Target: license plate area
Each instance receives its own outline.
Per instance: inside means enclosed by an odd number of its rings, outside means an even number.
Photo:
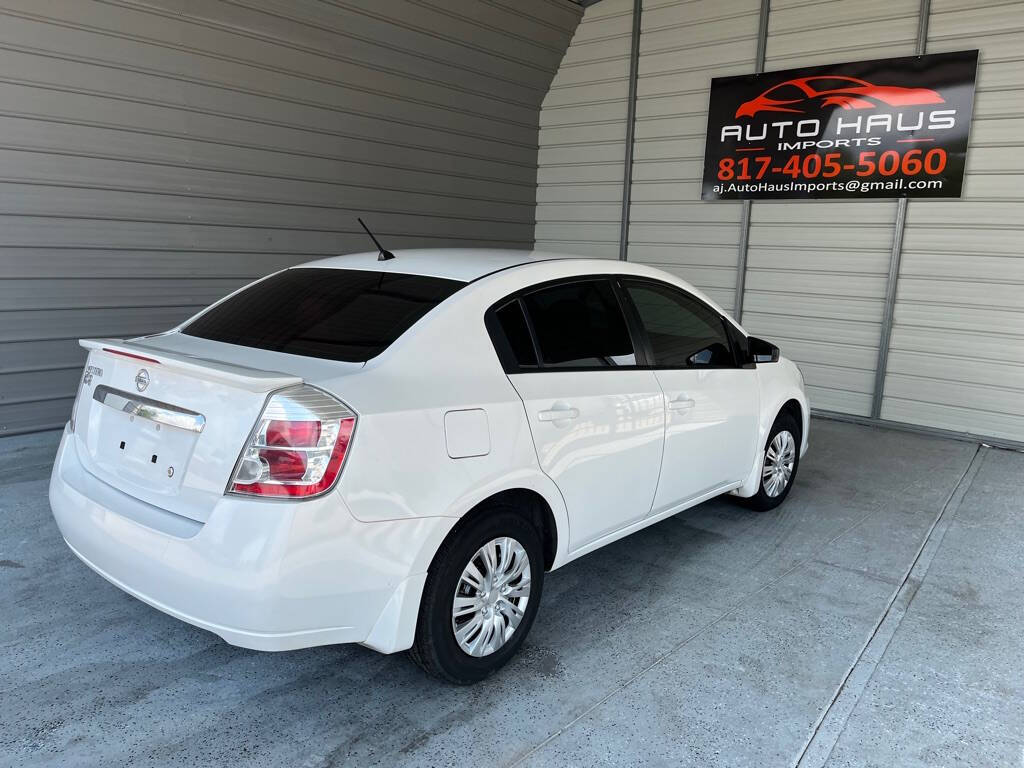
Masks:
[[[155,422],[137,415],[97,405],[95,429],[90,430],[89,440],[93,460],[100,469],[126,483],[160,494],[169,495],[178,493],[198,436],[195,432]]]

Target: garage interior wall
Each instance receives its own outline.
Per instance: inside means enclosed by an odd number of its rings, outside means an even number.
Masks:
[[[812,405],[820,412],[973,435],[1012,445],[1024,444],[1024,219],[1024,141],[1024,4],[982,0],[866,0],[862,2],[770,0],[766,7],[765,70],[915,54],[922,7],[927,11],[927,53],[979,48],[980,62],[963,200],[909,200],[899,263],[890,345],[878,372],[889,273],[897,237],[897,200],[753,201],[745,253],[740,201],[703,202],[699,200],[710,78],[755,72],[760,0],[642,0],[627,259],[666,268],[704,290],[727,309],[736,310],[736,285],[743,282],[742,321],[750,332],[775,341],[804,370]],[[555,183],[566,167],[541,151],[537,246],[578,253],[617,256],[611,245],[622,219],[596,221],[581,197],[596,194],[597,177],[580,178],[573,190],[582,200],[549,209],[544,182]],[[542,110],[542,145],[556,84],[558,104],[571,103],[590,125],[617,125],[601,145],[601,199],[621,200],[624,169],[627,103],[602,101],[589,78],[564,79],[562,66]],[[587,10],[564,60],[576,63],[589,31],[614,8],[623,39],[616,38],[618,71],[628,74],[629,30],[633,2],[606,0]],[[548,216],[573,237],[549,237]],[[884,390],[875,393],[876,374],[883,374]],[[585,156],[572,167],[587,167]]]
[[[568,0],[237,0],[126,0],[122,2],[3,0],[0,11],[0,435],[62,426],[69,412],[84,358],[78,337],[127,337],[166,329],[238,286],[283,266],[371,246],[355,219],[361,214],[389,248],[454,245],[529,248],[534,240],[539,108],[583,11]]]
[[[623,185],[633,0],[604,0],[587,8],[541,107],[536,204],[536,249],[609,258],[618,258]]]
[[[1024,441],[1024,3],[973,2],[933,0],[928,30],[928,52],[979,48],[980,59],[963,198],[955,201],[913,200],[909,202],[881,415],[892,420]]]
[[[774,341],[802,367],[811,401],[815,408],[866,417],[870,415],[897,205],[895,199],[753,201],[742,322],[751,333]],[[918,24],[919,0],[864,0],[857,2],[771,0],[764,71],[914,54]]]
[[[700,195],[710,77],[744,74],[755,68],[760,0],[720,0],[716,2],[666,2],[662,0],[643,4],[638,72],[635,141],[627,259],[650,264],[675,274],[697,286],[728,310],[734,308],[737,254],[740,237],[740,205],[703,205]]]

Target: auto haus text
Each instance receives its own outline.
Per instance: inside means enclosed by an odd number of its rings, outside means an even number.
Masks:
[[[956,127],[957,109],[942,109],[912,113],[886,113],[866,115],[837,115],[825,122],[819,119],[786,120],[744,125],[734,124],[722,126],[720,140],[723,144],[729,140],[748,142],[777,141],[778,151],[787,151],[820,148],[875,146],[881,145],[884,135],[895,133],[913,133],[919,131],[947,131]]]

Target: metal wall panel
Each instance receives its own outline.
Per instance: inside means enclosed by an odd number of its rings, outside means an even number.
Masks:
[[[614,258],[618,256],[624,168],[630,48],[633,0],[604,0],[586,10],[542,106],[536,216],[536,248],[585,256]]]
[[[756,0],[711,0],[664,2],[644,2],[640,50],[636,133],[628,259],[666,269],[702,289],[727,309],[733,309],[741,206],[735,202],[702,203],[700,196],[710,78],[753,71],[755,63],[760,2]]]
[[[870,413],[896,210],[895,200],[833,201],[754,201],[752,211],[743,321],[748,330],[778,343],[785,354],[801,364],[813,407],[867,417]],[[766,51],[766,71],[836,62],[913,54],[917,30],[919,0],[870,0],[854,3],[772,0]]]
[[[754,65],[760,0],[644,0],[641,27],[628,258],[672,271],[703,289],[728,308],[733,304],[740,209],[735,204],[705,205],[698,201],[710,77],[747,71]],[[588,8],[543,105],[537,213],[537,248],[611,258],[618,257],[624,168],[632,1],[604,0]]]
[[[881,413],[881,419],[1023,442],[1024,426],[1024,166],[1024,3],[1001,0],[931,0],[927,52],[980,48],[981,59],[963,200],[909,202]],[[753,72],[758,3],[740,0],[645,0],[643,6],[628,258],[669,269],[705,289],[727,307],[733,306],[741,204],[698,201],[710,77]],[[743,320],[750,331],[776,341],[804,370],[814,408],[862,416],[871,412],[897,206],[895,200],[753,202]],[[538,194],[538,239],[547,247],[615,257],[619,227],[630,22],[629,0],[605,0],[587,12],[542,111],[541,185]],[[765,70],[914,54],[921,5],[920,0],[771,0]]]
[[[947,201],[912,200],[909,204],[881,416],[887,419],[1024,442],[1024,235],[1024,68],[1024,3],[932,0],[927,52],[978,48],[981,56],[963,199]]]
[[[244,282],[286,265],[369,246],[354,217],[363,215],[390,247],[466,245],[530,248],[533,238],[540,105],[582,13],[569,0],[496,0],[468,3],[451,0],[207,0],[128,0],[112,3],[77,0],[1,0],[0,5],[0,345],[0,435],[59,426],[67,416],[83,354],[74,341],[81,336],[127,336],[165,329]]]

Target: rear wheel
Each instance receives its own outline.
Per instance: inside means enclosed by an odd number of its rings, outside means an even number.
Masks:
[[[528,521],[505,505],[495,505],[470,523],[439,550],[430,569],[421,602],[414,646],[409,652],[414,661],[428,673],[457,684],[469,684],[479,681],[504,665],[518,650],[533,623],[541,595],[544,573],[542,546],[536,530]]]
[[[781,413],[776,419],[765,443],[759,492],[745,501],[747,505],[756,511],[767,511],[780,505],[788,495],[795,479],[799,464],[799,448],[801,440],[801,426],[791,413]]]

